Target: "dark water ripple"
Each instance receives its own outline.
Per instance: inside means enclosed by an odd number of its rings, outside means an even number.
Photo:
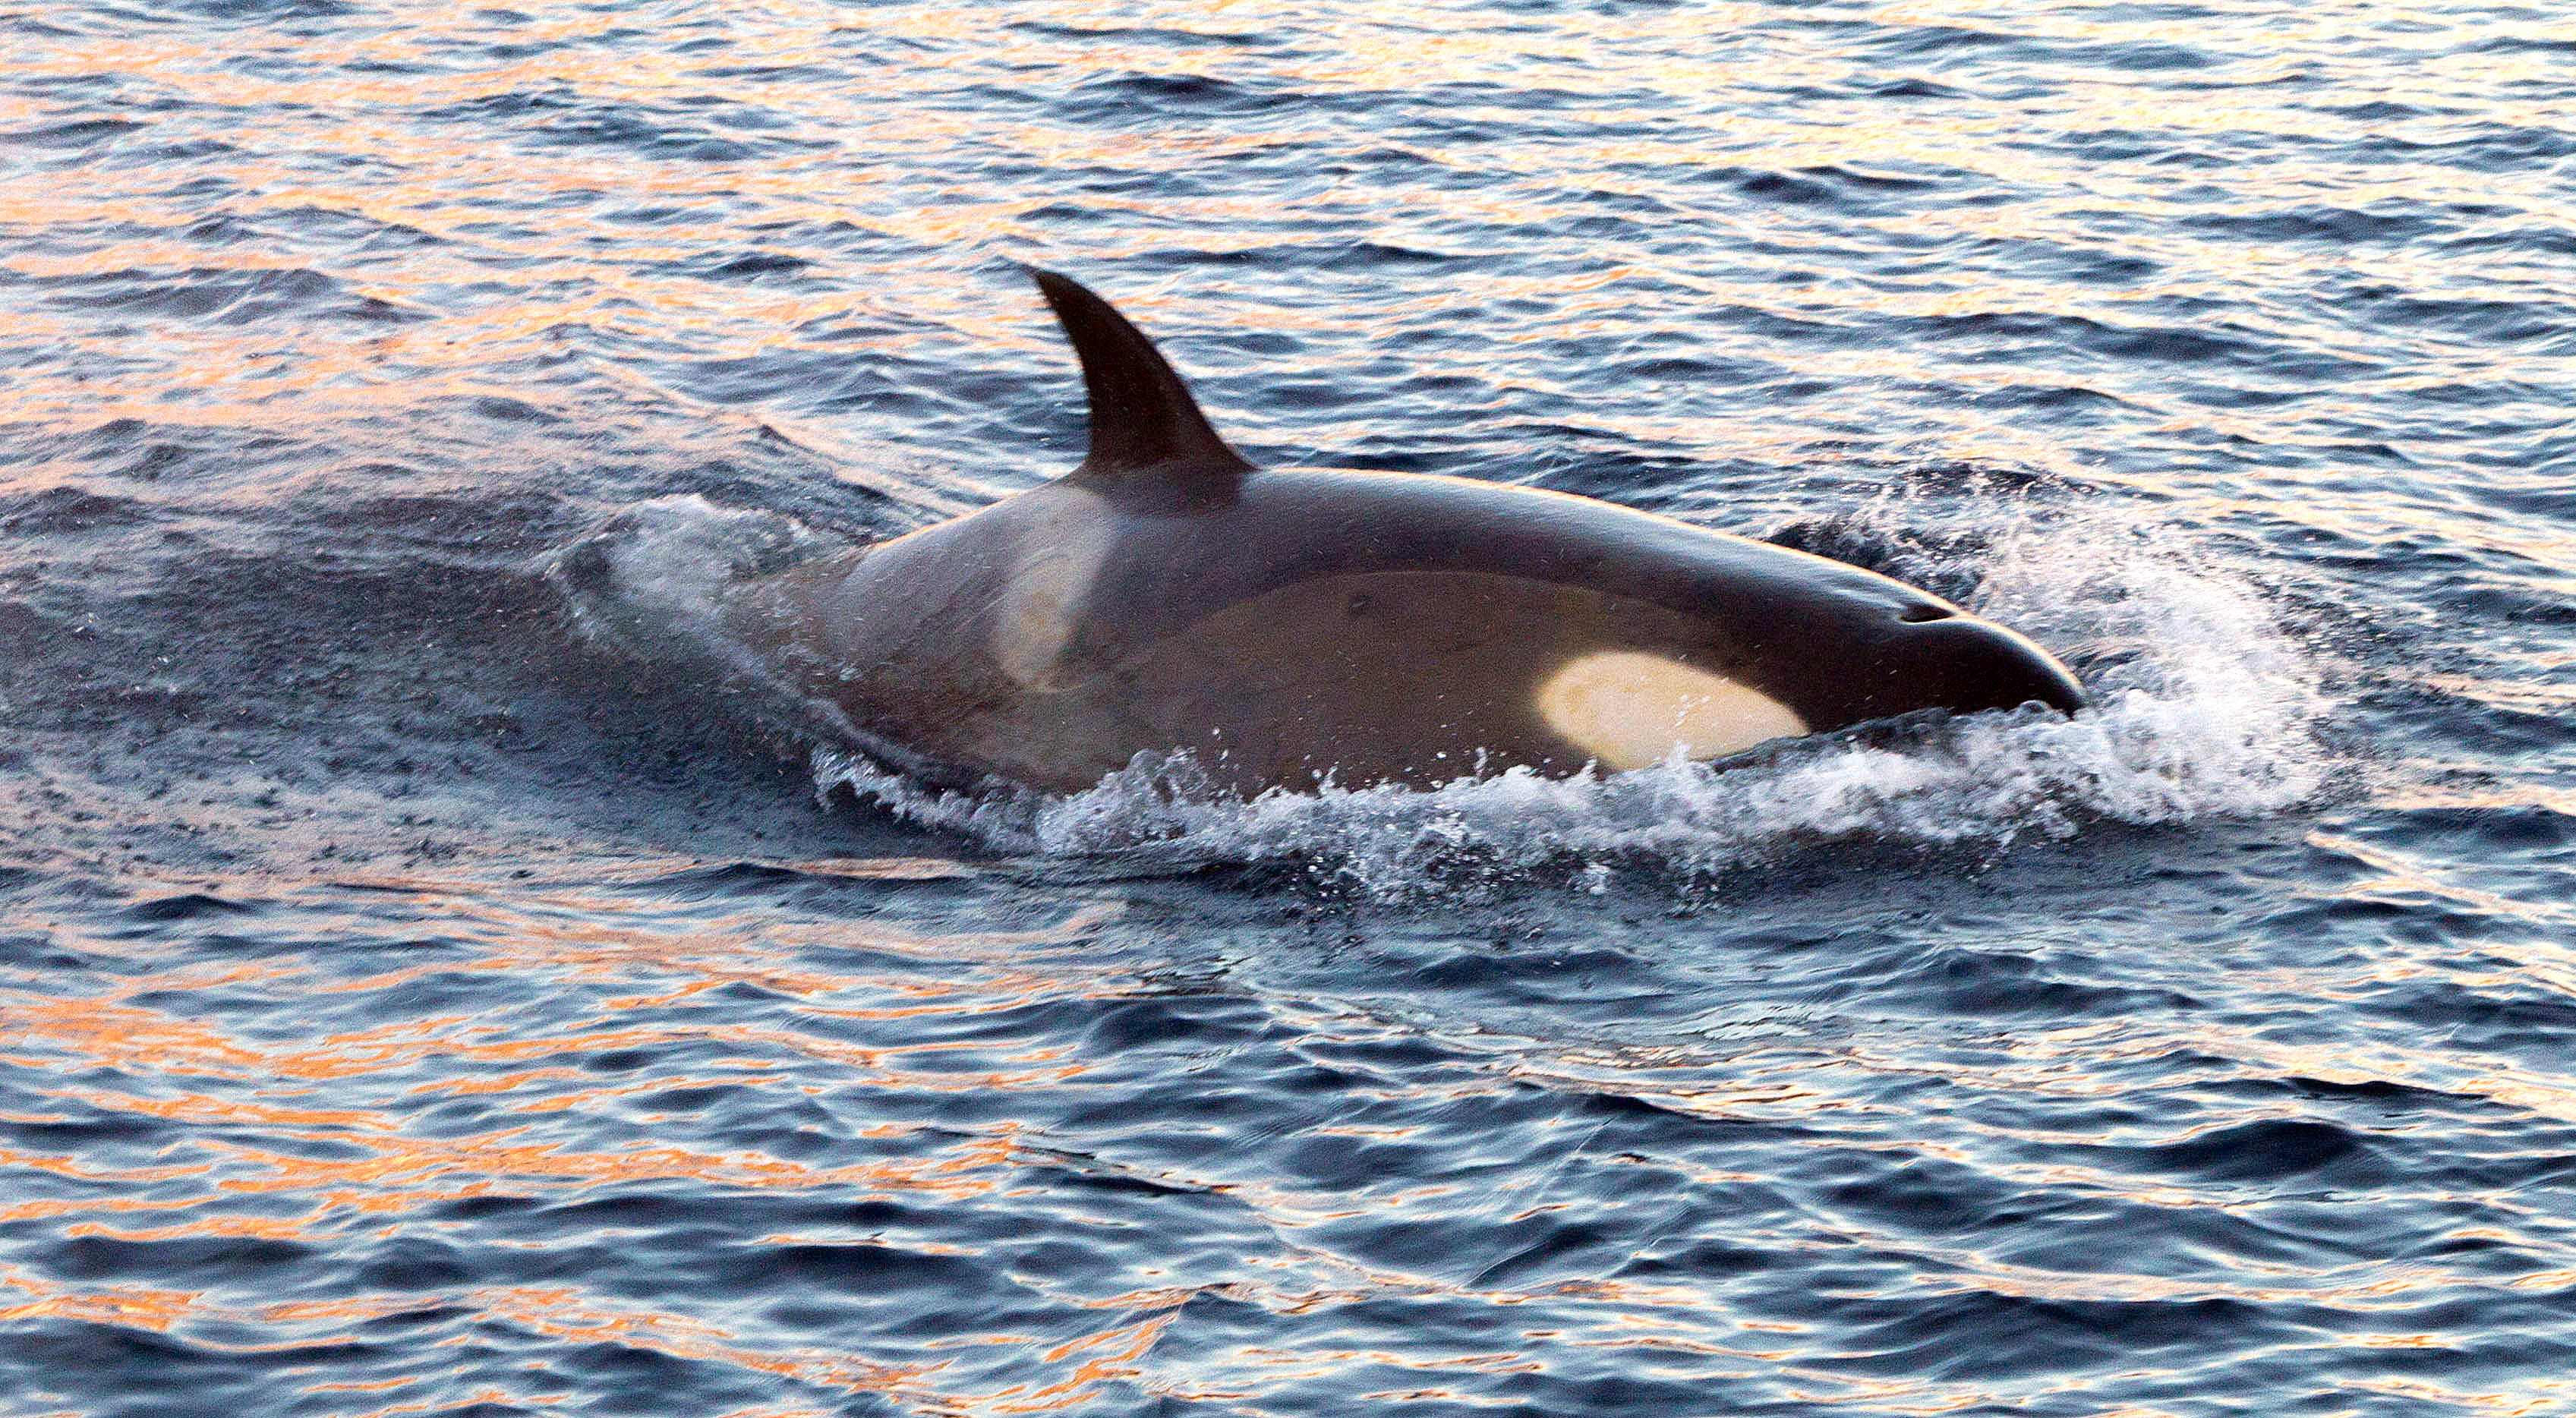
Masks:
[[[431,5],[412,0],[45,0],[0,16],[0,1408],[95,1415],[1335,1413],[2556,1413],[2576,1404],[2576,443],[2572,31],[2548,6],[2218,4],[1297,6]],[[1531,482],[1644,506],[1893,571],[2062,645],[2107,706],[2090,724],[1901,725],[1734,768],[1222,805],[1149,777],[1054,801],[964,805],[827,761],[683,655],[584,639],[540,569],[577,534],[621,517],[677,587],[809,537],[895,532],[1053,475],[1081,443],[1074,372],[1012,262],[1093,280],[1160,334],[1229,434],[1260,457]]]

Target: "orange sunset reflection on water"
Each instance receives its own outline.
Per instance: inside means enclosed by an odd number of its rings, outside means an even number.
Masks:
[[[588,887],[532,894],[413,879],[400,885],[466,947],[412,968],[340,977],[315,950],[123,976],[108,996],[18,995],[10,1010],[9,1060],[81,1083],[53,1089],[59,1117],[120,1115],[189,1125],[204,1137],[186,1162],[105,1171],[68,1156],[0,1154],[0,1162],[113,1192],[0,1205],[0,1225],[56,1220],[73,1236],[124,1242],[252,1240],[330,1248],[367,1236],[441,1231],[444,1206],[490,1199],[576,1198],[595,1189],[670,1184],[829,1198],[835,1206],[893,1198],[946,1208],[1035,1193],[1066,1168],[1094,1166],[1012,1123],[964,1133],[893,1126],[868,1133],[921,1144],[904,1158],[844,1166],[643,1139],[604,1149],[567,1142],[554,1121],[621,1116],[644,1128],[685,1115],[655,1110],[653,1096],[702,1090],[831,1092],[839,1115],[865,1116],[857,1092],[1082,1090],[1096,1063],[990,1027],[1058,999],[1117,999],[1136,985],[1088,956],[1121,913],[1105,903],[1026,928],[933,938],[904,927],[706,903],[638,912],[631,897]],[[1091,1299],[1100,1327],[1071,1339],[1001,1331],[947,1342],[1008,1351],[1028,1382],[969,1392],[950,1384],[940,1351],[905,1366],[859,1361],[825,1344],[794,1346],[568,1285],[477,1285],[439,1297],[535,1336],[645,1348],[964,1414],[1075,1409],[1140,1372],[1135,1362],[1203,1288],[1184,1286]],[[1794,1364],[1749,1322],[1734,1343],[1711,1346],[1698,1287],[1594,1281],[1488,1288],[1399,1271],[1358,1269],[1292,1238],[1380,1208],[1444,1208],[1460,1198],[1445,1185],[1356,1201],[1277,1185],[1161,1177],[1156,1186],[1202,1186],[1260,1210],[1289,1242],[1272,1280],[1225,1286],[1229,1300],[1289,1314],[1405,1296],[1517,1309],[1543,1296],[1599,1309],[1628,1337],[1585,1342]],[[1901,1052],[1857,1045],[1835,1061],[1711,1057],[1701,1050],[1573,1051],[1487,1073],[1455,1097],[1489,1096],[1532,1082],[1729,1123],[1793,1124],[1867,1110],[1868,1078],[1916,1070]],[[1958,1250],[1920,1281],[2039,1300],[2331,1304],[2349,1316],[2408,1314],[2457,1279],[2440,1265],[2326,1282],[2294,1266],[2220,1286],[2107,1268],[2081,1276]],[[2410,1059],[2310,1053],[2225,1027],[2161,1035],[2109,1021],[2006,1040],[1983,1080],[2028,1095],[2116,1098],[2121,1064],[2182,1050],[2247,1058],[2286,1074],[2358,1081],[2406,1076]],[[541,1034],[472,1014],[410,1014],[371,1028],[270,1041],[198,1019],[192,1003],[246,990],[345,1001],[460,972],[597,992],[575,1027]],[[0,1320],[75,1318],[160,1330],[213,1321],[316,1337],[404,1313],[425,1301],[394,1296],[283,1299],[255,1305],[178,1287],[69,1285],[14,1270],[0,1279]],[[2055,1165],[2028,1179],[2183,1211],[2214,1204],[2193,1186],[2142,1187],[2115,1168]],[[1354,1361],[1413,1370],[1415,1358],[1385,1351],[1248,1350],[1237,1361],[1315,1375]],[[835,1038],[840,1020],[970,1027],[976,1037],[869,1048]],[[788,1018],[759,1028],[699,1017],[700,1001],[740,985],[787,1003]],[[684,1050],[697,1060],[629,1082],[603,1082],[588,1057]],[[475,1099],[486,1126],[425,1136],[413,1115],[443,1099]],[[2576,1098],[2497,1078],[2491,1096],[2576,1121]],[[946,972],[820,970],[799,956],[818,947]],[[1460,1364],[1496,1371],[1534,1364],[1506,1349],[1422,1368],[1425,1380]],[[1496,1200],[1496,1222],[1522,1222],[1563,1205],[1510,1194]],[[743,1238],[762,1247],[835,1244],[837,1227]],[[1852,1379],[1814,1372],[1817,1396],[1852,1393]],[[401,1381],[386,1381],[382,1413],[408,1411]],[[2420,1344],[2422,1337],[2355,1333],[2353,1343]],[[1322,1128],[1398,1140],[1412,1129]],[[866,879],[869,862],[815,864]],[[1921,1139],[1886,1139],[1888,1150],[1922,1153]],[[894,863],[893,877],[922,879],[920,863]],[[1752,1183],[1750,1174],[1711,1174],[1710,1185]],[[1860,1386],[1899,1399],[1910,1384]]]
[[[1608,112],[1654,101],[1695,115],[1746,75],[1822,94],[1873,62],[1824,38],[1799,46],[1764,28],[1765,6],[1555,17],[1546,35],[1341,16],[1318,26],[1296,5],[1143,8],[1115,29],[1056,6],[870,13],[802,3],[696,21],[723,57],[620,45],[613,16],[546,13],[517,26],[487,62],[462,66],[444,52],[463,13],[445,5],[393,6],[248,75],[229,46],[179,29],[98,35],[11,56],[34,78],[116,70],[177,101],[237,118],[191,118],[177,168],[139,142],[131,156],[0,187],[0,222],[97,235],[8,257],[8,270],[42,280],[120,271],[181,272],[198,317],[176,324],[138,313],[121,369],[25,367],[0,396],[14,419],[257,422],[509,389],[528,368],[624,380],[671,398],[661,361],[750,360],[792,351],[851,361],[961,348],[993,363],[1059,365],[1052,333],[1004,272],[930,278],[987,254],[1044,255],[1051,193],[940,184],[876,151],[955,152],[960,163],[1171,175],[1177,192],[1105,202],[1131,235],[1086,244],[1090,260],[1150,253],[1184,230],[1194,243],[1259,245],[1278,198],[1231,199],[1187,178],[1272,148],[1337,145],[1332,123],[1295,107],[1264,123],[997,121],[941,98],[994,73],[1130,74],[1233,84],[1282,83],[1351,103],[1394,86],[1494,84]],[[1417,182],[1393,194],[1319,171],[1302,210],[1366,223],[1377,242],[1455,251],[1458,232],[1576,215],[1584,192],[1615,191],[1663,205],[1729,174],[1833,169],[1898,183],[1950,169],[2027,199],[1861,216],[1852,230],[1946,252],[2001,238],[2092,246],[2105,213],[2120,214],[2152,278],[2069,296],[2065,285],[1942,257],[1904,274],[1781,285],[1796,261],[1759,225],[1742,229],[1744,278],[1713,281],[1656,244],[1652,225],[1602,243],[1602,280],[1503,277],[1376,295],[1380,308],[1318,314],[1285,307],[1218,266],[1184,288],[1133,291],[1126,303],[1159,329],[1293,334],[1451,321],[1496,302],[1553,306],[1539,321],[1492,328],[1487,342],[1407,347],[1418,376],[1553,394],[1567,368],[1539,347],[1594,328],[1595,311],[1638,339],[1733,309],[1752,325],[1740,349],[1837,385],[1959,384],[2003,398],[2074,381],[2145,411],[2163,435],[2310,442],[2299,424],[2194,407],[2096,362],[1969,360],[1937,346],[1891,346],[1866,331],[2048,313],[2117,333],[2154,321],[2127,306],[2236,297],[2253,310],[2329,276],[2467,302],[2513,298],[2553,275],[2523,259],[2257,243],[2193,231],[2324,200],[2486,203],[2576,220],[2558,183],[2352,161],[2342,153],[2381,122],[2324,115],[2257,64],[2178,103],[2114,84],[2054,89],[2045,105],[1974,105],[1896,119],[1835,98],[1559,146],[1408,153],[1426,171],[1503,168],[1504,183]],[[2448,25],[2441,11],[2330,5],[2278,21],[2113,19],[2017,5],[2012,31],[2049,45],[2324,46],[2353,26]],[[816,136],[795,152],[677,161],[582,137],[599,113],[629,107],[682,114],[755,74],[758,122]],[[2223,181],[2181,185],[2151,168],[2099,164],[2013,135],[2028,129],[2314,139],[2314,158],[2225,168]],[[1739,413],[1657,413],[1652,400],[1602,416],[1623,437],[1793,460],[1814,446],[1815,430]],[[2416,65],[2383,102],[2435,110],[2465,85],[2494,100],[2547,75],[2535,55]],[[245,276],[326,278],[338,316],[289,324],[259,315]],[[707,275],[744,227],[773,232],[762,253],[802,265],[796,279],[751,288]],[[557,106],[556,145],[493,144],[473,119],[502,101]],[[2066,464],[2051,440],[1962,409],[1958,436],[2023,463]],[[101,316],[79,297],[12,313],[28,343],[74,346]],[[2258,501],[2272,515],[2350,521],[2342,489],[2274,482]],[[2417,340],[2406,381],[2487,379],[2455,343]],[[1324,447],[1361,443],[1370,425],[1309,420],[1291,436]],[[1286,24],[1308,40],[1287,54],[1220,42]],[[1950,24],[1938,7],[1873,9],[1874,24]],[[2387,331],[2359,325],[2302,336],[2385,350]],[[174,170],[222,177],[220,216]],[[835,66],[900,53],[853,87]],[[2556,110],[2537,99],[2495,113],[2537,125]],[[1214,39],[1184,48],[1140,39],[1164,28]],[[2383,486],[2368,490],[2372,516],[2407,504]],[[2550,533],[2541,553],[2575,567],[2564,533]],[[288,246],[264,232],[280,220],[312,231]],[[211,220],[243,228],[231,241],[192,236]],[[805,235],[862,237],[867,256]],[[23,101],[10,126],[44,123]],[[681,120],[712,143],[722,126]]]

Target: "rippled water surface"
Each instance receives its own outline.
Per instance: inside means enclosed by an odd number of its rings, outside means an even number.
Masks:
[[[2381,3],[989,5],[36,0],[0,10],[0,1411],[94,1414],[2381,1414],[2576,1411],[2576,52],[2563,7]],[[1737,767],[1216,801],[1149,767],[1062,799],[948,797],[780,729],[683,650],[711,587],[764,546],[900,532],[1054,476],[1082,443],[1077,373],[1015,262],[1090,281],[1161,337],[1223,429],[1258,460],[1439,472],[1582,492],[1882,568],[2030,631],[2073,663],[2101,706],[2076,720],[1988,718],[1785,746]],[[545,570],[604,526],[640,575],[622,635],[602,635]]]

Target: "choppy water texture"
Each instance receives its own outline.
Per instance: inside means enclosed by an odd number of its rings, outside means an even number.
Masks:
[[[2352,3],[992,5],[33,0],[0,17],[0,1410],[29,1414],[2318,1414],[2576,1411],[2576,26],[2561,7]],[[1215,803],[1167,768],[1064,799],[946,798],[780,732],[683,654],[708,590],[746,556],[912,527],[1061,472],[1082,439],[1076,370],[1013,261],[1092,281],[1161,336],[1224,428],[1261,460],[1433,471],[1580,491],[1888,568],[2060,647],[2103,703],[2079,722],[1991,719],[1790,746],[1747,766]],[[543,575],[551,554],[608,524],[648,588],[620,635],[591,635]]]

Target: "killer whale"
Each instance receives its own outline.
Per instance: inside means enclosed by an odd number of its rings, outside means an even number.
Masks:
[[[1097,295],[1060,274],[1030,271],[1080,359],[1089,402],[1089,453],[1071,473],[965,516],[734,584],[719,608],[729,634],[838,735],[869,754],[937,782],[996,778],[1058,792],[1086,789],[1145,754],[1189,753],[1215,783],[1236,791],[1391,782],[1421,786],[1522,765],[1550,775],[1733,755],[1760,743],[1933,708],[1964,714],[2039,703],[2071,713],[2087,702],[2072,673],[2027,638],[1891,578],[1830,560],[1576,495],[1431,475],[1255,467],[1215,433],[1180,377],[1144,335]]]

